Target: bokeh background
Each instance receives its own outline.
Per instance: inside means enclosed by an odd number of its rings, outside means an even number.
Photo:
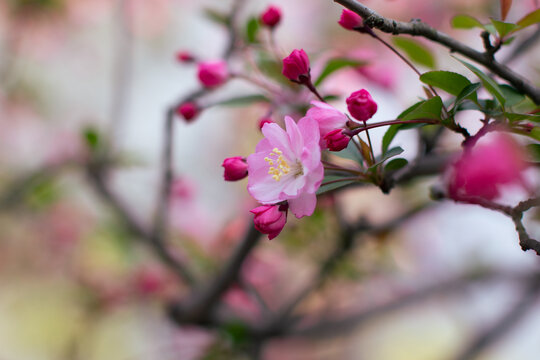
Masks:
[[[178,63],[174,54],[186,49],[201,59],[218,59],[226,42],[226,31],[205,16],[204,9],[228,10],[231,1],[203,0],[0,0],[0,198],[4,200],[0,209],[0,360],[53,359],[242,359],[235,351],[235,337],[227,330],[176,326],[167,319],[163,304],[187,292],[145,246],[134,240],[114,214],[96,196],[79,165],[89,155],[84,138],[90,128],[108,136],[121,161],[109,178],[118,194],[140,219],[151,219],[158,193],[160,160],[166,109],[183,95],[199,87],[194,66]],[[308,298],[301,308],[339,314],[370,308],[439,281],[488,269],[502,275],[491,281],[484,281],[379,315],[337,336],[276,340],[265,346],[265,359],[447,359],[478,333],[487,328],[518,301],[522,293],[521,274],[539,270],[538,257],[521,251],[511,220],[503,216],[472,205],[429,202],[429,187],[442,183],[442,178],[428,178],[384,196],[378,189],[362,188],[344,191],[337,197],[348,219],[366,218],[380,224],[415,206],[429,203],[429,208],[400,226],[398,230],[365,238],[324,287]],[[255,105],[238,108],[209,107],[190,125],[179,118],[175,127],[174,167],[176,175],[171,212],[172,243],[197,271],[208,276],[217,271],[250,219],[247,211],[256,204],[246,193],[246,181],[227,183],[222,180],[221,162],[225,157],[250,154],[261,137],[257,123],[268,109]],[[283,10],[283,21],[275,33],[277,46],[284,55],[296,48],[304,48],[312,60],[315,74],[329,56],[342,55],[371,61],[363,70],[343,70],[326,83],[323,92],[344,95],[360,88],[368,88],[380,107],[373,121],[390,120],[424,94],[415,74],[383,47],[368,38],[347,32],[336,24],[342,8],[329,0],[271,1]],[[331,209],[323,204],[313,217],[295,222],[277,240],[263,242],[244,267],[244,275],[263,296],[271,309],[277,310],[314,271],[331,244],[332,230]],[[450,30],[450,18],[459,13],[473,14],[484,21],[499,14],[499,1],[483,0],[467,1],[373,0],[364,2],[383,15],[405,21],[417,17],[475,47],[482,47],[478,31]],[[540,299],[536,299],[508,334],[488,348],[480,358],[537,360],[540,355]],[[236,316],[255,321],[261,314],[256,302],[239,289],[231,289],[224,299]],[[539,46],[511,64],[538,84]],[[235,79],[203,101],[209,104],[253,88]],[[451,69],[472,78],[443,48],[432,46],[440,69]],[[533,0],[515,1],[507,20],[515,21],[539,5]],[[417,148],[415,134],[405,132],[396,139],[412,158]],[[247,1],[243,16],[261,14],[269,1]],[[539,237],[538,214],[531,213],[527,221],[532,237]],[[474,131],[478,114],[472,112],[459,120]],[[459,137],[447,136],[443,146],[458,150]],[[372,132],[377,149],[385,129]],[[522,196],[514,189],[509,189],[507,202]],[[533,182],[539,175],[532,170],[529,175]],[[344,101],[334,104],[344,109]]]

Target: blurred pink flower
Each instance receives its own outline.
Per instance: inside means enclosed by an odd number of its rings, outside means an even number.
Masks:
[[[229,75],[228,71],[228,67],[226,62],[222,60],[218,60],[216,61],[212,61],[202,62],[198,64],[198,77],[202,85],[207,88],[213,88],[221,85],[226,82]]]
[[[179,105],[177,109],[176,110],[177,115],[183,117],[186,122],[190,122],[199,114],[200,110],[195,102],[186,102],[180,105]]]
[[[224,179],[227,181],[236,181],[240,180],[244,178],[248,175],[248,168],[247,163],[245,158],[238,156],[235,157],[227,158],[223,161],[222,165],[224,168]]]
[[[248,191],[256,200],[263,204],[276,204],[287,200],[291,210],[297,218],[312,215],[316,205],[316,197],[315,193],[321,184],[324,174],[319,143],[320,136],[317,122],[313,119],[305,117],[296,124],[292,118],[285,116],[286,131],[276,124],[265,124],[262,130],[265,137],[256,147],[256,152],[248,157]]]
[[[448,196],[454,200],[475,203],[475,198],[490,200],[497,198],[500,194],[500,185],[516,183],[523,183],[523,172],[527,166],[521,147],[508,135],[497,133],[487,142],[482,142],[471,148],[466,148],[460,158],[451,165],[447,172],[448,180]]]
[[[278,7],[270,5],[261,15],[260,20],[262,24],[267,26],[271,28],[273,28],[280,22],[281,18],[281,11]]]

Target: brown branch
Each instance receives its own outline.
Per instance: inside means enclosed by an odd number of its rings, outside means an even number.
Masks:
[[[458,41],[446,34],[439,31],[420,21],[402,22],[386,18],[380,15],[369,8],[354,0],[332,0],[355,12],[362,17],[365,25],[371,28],[375,28],[387,33],[395,35],[404,34],[423,37],[447,47],[450,51],[458,53],[482,65],[497,75],[511,84],[519,91],[530,97],[536,104],[540,104],[540,90],[523,77],[515,72],[505,65],[494,60],[489,54],[478,51]]]

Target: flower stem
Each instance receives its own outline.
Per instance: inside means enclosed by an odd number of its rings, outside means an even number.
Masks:
[[[373,164],[375,161],[375,157],[373,152],[373,148],[369,133],[369,131],[367,129],[367,124],[366,120],[363,121],[365,128],[366,126],[366,133],[368,141],[368,142],[370,149],[370,153]]]
[[[342,182],[349,181],[358,181],[361,179],[358,177],[344,177],[346,178],[342,178],[325,182],[321,184],[321,187],[326,185],[330,185],[330,184]]]
[[[380,122],[372,124],[366,125],[364,127],[360,127],[353,130],[348,130],[350,131],[344,130],[344,134],[351,136],[356,135],[363,131],[367,131],[369,129],[385,126],[399,124],[421,123],[430,124],[436,124],[440,123],[440,120],[423,118],[424,119],[406,120],[395,120]]]
[[[323,98],[318,92],[316,88],[313,84],[310,78],[309,78],[305,81],[301,83],[306,86],[321,102],[326,102]]]

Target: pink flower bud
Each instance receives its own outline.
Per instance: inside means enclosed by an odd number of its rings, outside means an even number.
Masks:
[[[268,123],[274,123],[274,121],[270,118],[268,117],[264,117],[260,119],[258,125],[260,130],[262,130],[263,126]]]
[[[475,203],[475,199],[493,200],[500,195],[500,185],[523,182],[522,172],[527,166],[523,152],[519,145],[508,135],[496,134],[488,143],[482,142],[472,148],[466,148],[461,157],[451,165],[447,172],[448,180],[448,196],[454,200]]]
[[[283,59],[283,69],[282,71],[283,75],[292,81],[300,83],[304,82],[310,78],[310,64],[309,59],[307,55],[303,49],[300,50],[296,49],[291,52],[291,54]]]
[[[202,62],[198,64],[198,77],[203,86],[207,88],[213,88],[221,85],[226,82],[229,75],[228,71],[227,62],[220,60],[216,61]]]
[[[287,216],[287,205],[264,205],[253,209],[249,212],[255,213],[254,222],[255,228],[259,231],[264,234],[268,234],[268,239],[271,240],[279,235],[285,225]]]
[[[176,53],[176,58],[178,62],[185,63],[191,63],[195,61],[195,57],[190,53],[187,51],[180,51]]]
[[[343,129],[336,129],[323,136],[326,143],[327,148],[331,151],[340,151],[346,148],[350,140],[350,137],[343,134]]]
[[[363,89],[352,93],[346,100],[347,106],[350,113],[356,119],[361,121],[365,121],[369,119],[376,113],[377,109],[377,105],[367,90]]]
[[[200,110],[196,104],[192,102],[187,102],[182,104],[176,109],[176,111],[177,115],[183,117],[187,122],[191,122],[198,114]]]
[[[244,178],[248,175],[248,170],[247,172],[248,166],[246,160],[243,158],[238,156],[236,157],[227,158],[223,161],[222,165],[224,168],[224,179],[227,181],[236,181],[240,180]]]
[[[362,27],[363,25],[362,17],[356,13],[350,10],[346,9],[345,8],[342,12],[340,20],[338,22],[342,27],[348,30],[354,30],[355,28]]]
[[[281,18],[281,10],[275,6],[270,5],[261,15],[260,20],[260,22],[264,25],[273,28],[280,22]]]

